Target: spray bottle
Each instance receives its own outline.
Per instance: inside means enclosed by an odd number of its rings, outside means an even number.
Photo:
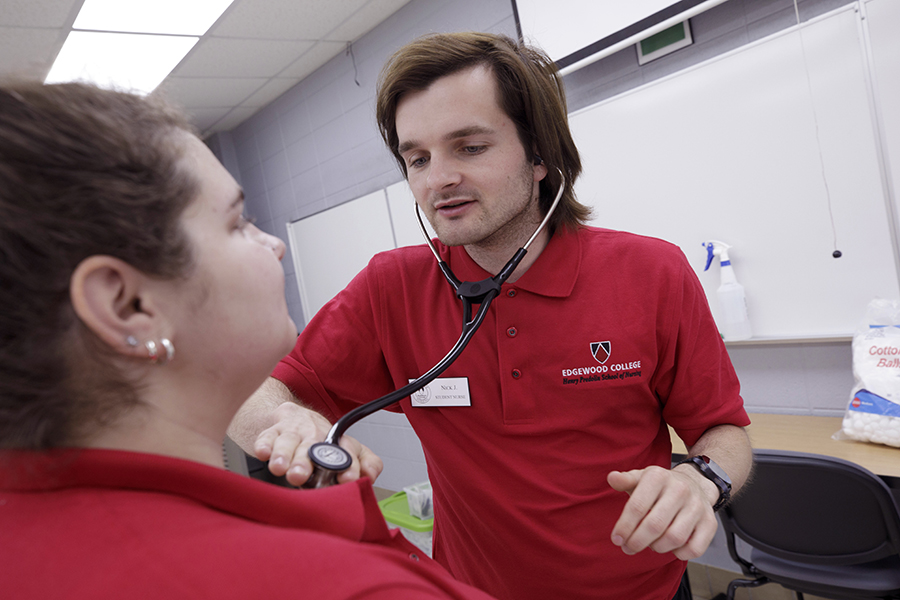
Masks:
[[[752,335],[747,309],[744,288],[737,280],[727,252],[732,247],[720,241],[713,240],[702,243],[707,250],[707,260],[704,271],[708,270],[715,255],[719,257],[721,269],[721,284],[717,291],[720,313],[720,332],[725,341],[735,341],[749,339]]]

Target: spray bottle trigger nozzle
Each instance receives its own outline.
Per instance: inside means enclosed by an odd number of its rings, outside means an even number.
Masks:
[[[704,243],[702,244],[707,250],[707,259],[704,271],[707,271],[711,265],[714,257],[714,243]]]

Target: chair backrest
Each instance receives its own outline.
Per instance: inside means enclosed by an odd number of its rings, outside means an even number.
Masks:
[[[890,489],[879,477],[857,464],[827,456],[786,451],[754,450],[755,467],[752,479],[730,504],[719,513],[725,530],[737,536],[753,547],[780,558],[812,564],[857,564],[900,554],[900,512]]]

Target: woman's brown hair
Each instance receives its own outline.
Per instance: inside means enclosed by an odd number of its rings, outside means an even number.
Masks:
[[[166,279],[185,275],[192,265],[191,250],[177,220],[197,192],[197,183],[180,165],[182,143],[176,133],[192,129],[180,112],[159,99],[100,89],[86,84],[42,85],[36,82],[0,82],[0,446],[37,449],[73,444],[81,436],[138,403],[136,391],[113,364],[110,351],[75,317],[69,298],[69,280],[75,268],[84,258],[99,254],[115,256],[147,274]]]
[[[377,95],[376,118],[383,138],[406,176],[406,167],[399,153],[399,142],[395,122],[397,106],[405,93],[426,90],[437,79],[474,66],[485,65],[495,74],[503,110],[515,124],[528,161],[535,153],[548,167],[548,175],[540,182],[540,205],[543,215],[548,211],[560,185],[559,168],[565,177],[565,189],[559,206],[548,224],[553,232],[559,225],[575,229],[590,218],[590,209],[576,201],[573,186],[581,171],[580,157],[568,127],[564,86],[555,64],[542,52],[503,35],[471,33],[428,34],[404,46],[389,59],[380,76]]]

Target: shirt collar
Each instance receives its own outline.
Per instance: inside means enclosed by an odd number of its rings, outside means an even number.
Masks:
[[[562,226],[553,235],[541,254],[524,275],[513,284],[504,284],[504,288],[513,287],[549,297],[568,297],[574,288],[580,269],[582,256],[580,235],[576,232]],[[441,257],[451,268],[460,280],[477,282],[488,278],[492,275],[480,267],[468,254],[462,246],[447,247],[438,241],[437,246]]]
[[[6,492],[31,492],[81,488],[130,490],[166,493],[191,499],[216,510],[274,526],[320,531],[352,540],[379,541],[390,537],[373,492],[370,480],[363,478],[354,482],[321,489],[299,491],[269,484],[196,462],[164,456],[115,450],[87,449],[59,449],[40,452],[13,450],[0,451],[0,497]]]

